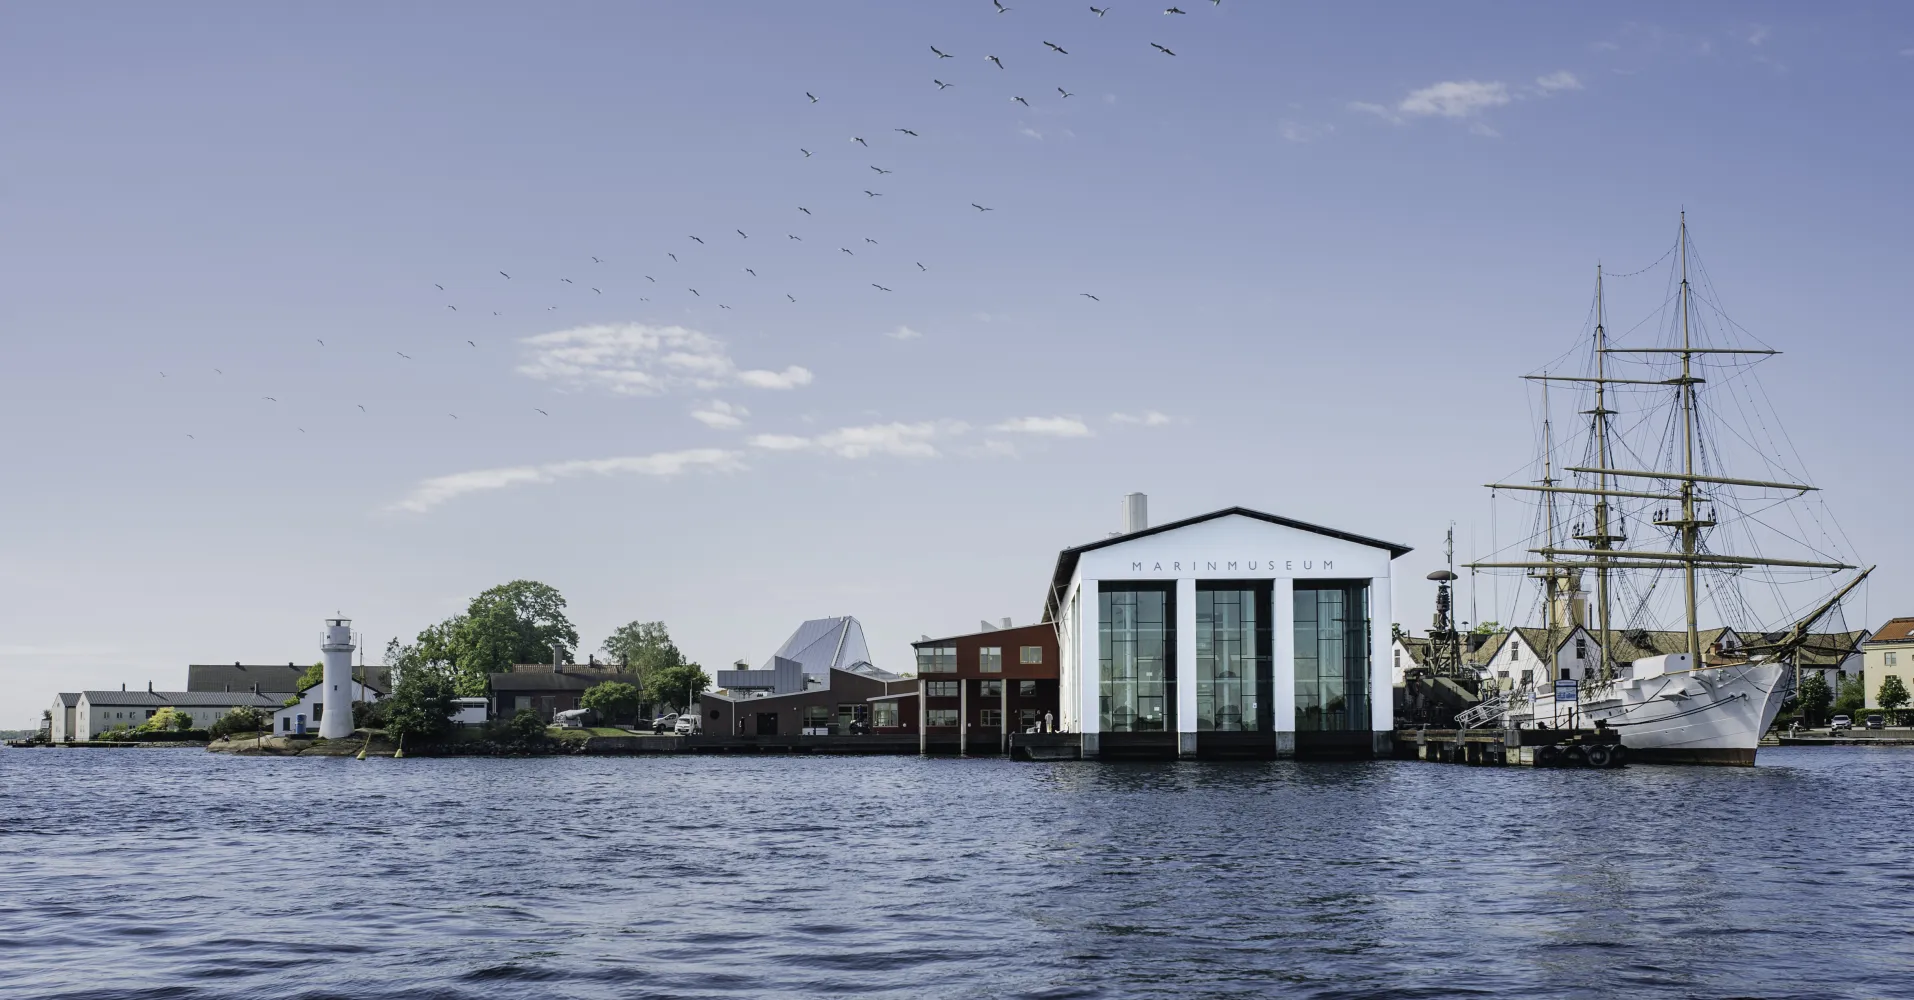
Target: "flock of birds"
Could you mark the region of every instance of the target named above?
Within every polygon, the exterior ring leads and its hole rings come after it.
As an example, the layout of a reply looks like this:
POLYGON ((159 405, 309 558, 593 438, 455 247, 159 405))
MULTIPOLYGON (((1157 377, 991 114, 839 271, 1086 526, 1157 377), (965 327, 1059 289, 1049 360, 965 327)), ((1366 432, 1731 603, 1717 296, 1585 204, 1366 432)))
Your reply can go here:
MULTIPOLYGON (((636 289, 649 293, 636 296, 638 302, 651 303, 654 295, 664 297, 673 294, 678 284, 672 280, 672 271, 663 264, 681 265, 687 262, 678 253, 691 254, 709 246, 705 237, 687 233, 678 248, 657 250, 659 265, 654 267, 636 266, 631 282, 644 282, 636 289)), ((606 275, 581 283, 566 275, 551 276, 540 279, 521 275, 517 277, 503 269, 496 270, 496 282, 516 284, 544 281, 555 291, 564 290, 574 294, 604 295, 604 289, 619 279, 615 268, 607 268, 608 260, 589 254, 590 272, 606 275)), ((804 229, 803 223, 816 221, 816 212, 804 205, 793 205, 793 225, 784 228, 782 243, 804 244, 807 238, 788 229, 804 229)), ((506 315, 505 310, 482 306, 474 308, 468 299, 464 310, 458 302, 440 302, 446 311, 462 316, 490 314, 493 318, 506 315)), ((721 310, 733 310, 733 304, 719 300, 724 294, 708 295, 709 287, 703 290, 686 282, 681 287, 693 302, 712 302, 721 310)), ((1063 45, 1046 39, 1037 39, 1045 57, 1068 57, 1071 51, 1063 45)), ((921 133, 912 127, 894 126, 889 131, 896 141, 907 142, 923 138, 921 133)), ((928 48, 932 65, 959 58, 954 52, 932 43, 928 48)), ((897 172, 892 168, 877 164, 867 164, 868 176, 878 183, 897 172)), ((958 83, 944 78, 949 72, 940 72, 929 80, 939 93, 957 87, 958 83)), ((756 239, 742 227, 733 227, 730 235, 747 244, 765 239, 761 232, 756 239)), ((872 141, 863 135, 850 135, 846 141, 862 150, 873 150, 872 141)), ((1005 60, 997 54, 985 53, 981 59, 1001 72, 1007 69, 1005 60)), ((879 280, 868 280, 867 285, 878 294, 891 294, 895 288, 879 280)), ((972 200, 967 208, 980 216, 996 211, 995 207, 972 200)), ((1160 42, 1149 41, 1150 48, 1166 57, 1175 57, 1178 53, 1160 42)), ((1112 13, 1113 6, 1092 6, 1087 9, 1098 20, 1112 13)), ((999 0, 990 0, 997 15, 1010 14, 1016 9, 999 0)), ((861 248, 882 246, 876 238, 863 236, 860 243, 855 240, 846 241, 861 248)), ((1069 100, 1077 95, 1066 86, 1059 85, 1054 88, 1059 100, 1069 100)), ((749 281, 754 282, 760 277, 755 266, 745 266, 738 270, 749 281)), ((861 189, 868 202, 885 197, 885 192, 866 187, 861 189)), ((1033 107, 1031 99, 1021 94, 1011 94, 1010 101, 1025 108, 1033 107)), ((858 252, 846 244, 835 247, 838 255, 858 259, 858 252)), ((807 161, 818 154, 819 148, 804 146, 796 150, 807 161)), ((930 267, 920 260, 905 256, 918 273, 930 272, 930 267)), ((811 105, 825 103, 814 91, 803 91, 806 102, 811 105)), ((1162 16, 1182 16, 1188 13, 1174 5, 1162 10, 1162 16)), ((799 303, 798 297, 787 290, 781 295, 788 305, 799 303)), ((477 338, 461 338, 466 349, 479 349, 477 338)), ((395 349, 393 355, 405 362, 415 361, 414 356, 395 349)), ((433 282, 433 288, 442 295, 452 295, 443 283, 433 282)), ((1080 291, 1079 296, 1092 302, 1101 302, 1099 295, 1080 291)), ((559 311, 561 303, 555 301, 543 306, 542 312, 559 311)), ((354 404, 361 413, 370 413, 365 404, 354 404)), ((549 412, 533 406, 533 412, 549 417, 549 412)), ((263 401, 277 403, 276 396, 262 396, 263 401)), ((458 414, 447 412, 446 417, 460 420, 458 414)), ((325 340, 315 338, 320 348, 325 348, 325 340)), ((1223 0, 1211 0, 1212 6, 1220 6, 1223 0)), ((739 286, 729 286, 726 290, 737 291, 739 286)), ((215 374, 224 376, 222 370, 214 369, 215 374)), ((825 246, 838 241, 822 241, 825 246)), ((814 234, 811 241, 819 242, 814 234)))

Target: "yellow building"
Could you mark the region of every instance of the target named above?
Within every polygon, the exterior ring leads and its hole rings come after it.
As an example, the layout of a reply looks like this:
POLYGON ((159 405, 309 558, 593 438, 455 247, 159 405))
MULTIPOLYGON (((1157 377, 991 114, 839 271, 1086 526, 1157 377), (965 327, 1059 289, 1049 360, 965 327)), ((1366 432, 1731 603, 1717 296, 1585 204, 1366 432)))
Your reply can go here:
MULTIPOLYGON (((1886 622, 1863 647, 1866 696, 1865 707, 1871 710, 1879 708, 1878 696, 1881 685, 1889 675, 1898 676, 1905 687, 1914 695, 1914 617, 1899 617, 1886 622)), ((1914 707, 1912 703, 1903 708, 1914 707)))

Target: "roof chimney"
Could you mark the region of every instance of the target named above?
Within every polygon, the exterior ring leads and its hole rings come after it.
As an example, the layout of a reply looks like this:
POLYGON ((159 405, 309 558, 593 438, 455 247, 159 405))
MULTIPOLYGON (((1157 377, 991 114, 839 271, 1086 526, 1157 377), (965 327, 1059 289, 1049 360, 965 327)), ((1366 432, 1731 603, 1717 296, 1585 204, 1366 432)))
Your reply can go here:
POLYGON ((148 692, 149 694, 153 693, 153 682, 149 680, 148 685, 148 692))
POLYGON ((559 644, 554 643, 551 647, 553 653, 552 664, 554 673, 562 673, 563 661, 563 647, 559 644))
POLYGON ((1137 532, 1148 528, 1147 505, 1147 496, 1142 493, 1131 493, 1124 496, 1122 504, 1122 533, 1127 534, 1137 532))
POLYGON ((1001 619, 1001 629, 1008 629, 1012 628, 1012 619, 1009 617, 1005 617, 1001 619))

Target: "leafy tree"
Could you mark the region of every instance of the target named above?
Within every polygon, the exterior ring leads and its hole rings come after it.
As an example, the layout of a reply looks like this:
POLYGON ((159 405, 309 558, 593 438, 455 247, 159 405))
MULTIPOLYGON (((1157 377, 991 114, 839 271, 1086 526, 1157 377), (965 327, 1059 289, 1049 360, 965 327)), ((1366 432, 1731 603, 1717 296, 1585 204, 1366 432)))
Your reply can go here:
POLYGON ((1484 635, 1494 634, 1502 630, 1498 622, 1494 621, 1487 621, 1476 624, 1471 630, 1471 634, 1484 635))
POLYGON ((421 666, 404 672, 391 695, 382 704, 386 716, 384 728, 395 737, 429 741, 442 738, 450 733, 458 690, 450 671, 429 666, 421 666))
POLYGON ((323 682, 324 662, 320 661, 313 664, 307 668, 295 684, 295 691, 302 693, 310 688, 323 682))
POLYGON ((191 729, 193 721, 190 714, 169 706, 161 708, 137 727, 137 731, 146 732, 160 732, 169 730, 182 731, 191 729))
POLYGON ((546 738, 547 724, 533 709, 520 709, 510 721, 509 726, 517 742, 529 746, 543 742, 546 738))
POLYGON ((581 707, 593 710, 604 720, 613 724, 634 718, 642 706, 643 696, 639 689, 630 684, 614 681, 608 681, 596 685, 584 692, 579 703, 581 707))
POLYGON ((679 665, 658 670, 646 683, 646 694, 655 702, 664 704, 676 711, 682 711, 689 707, 689 702, 709 687, 710 679, 697 663, 684 663, 679 665))
POLYGON ((1906 706, 1910 699, 1909 689, 1898 675, 1889 674, 1880 685, 1876 695, 1877 704, 1883 709, 1892 713, 1906 706))
POLYGON ((1864 682, 1861 676, 1857 675, 1842 681, 1839 686, 1839 692, 1833 707, 1835 712, 1853 717, 1859 715, 1864 708, 1865 700, 1864 682))
POLYGON ((553 644, 574 650, 578 644, 578 634, 564 614, 565 600, 556 589, 537 581, 520 580, 488 589, 470 602, 466 612, 420 632, 414 647, 400 646, 395 639, 388 647, 388 657, 408 655, 424 663, 441 662, 451 665, 460 694, 480 697, 487 692, 490 673, 508 671, 514 663, 548 662, 553 644))
POLYGON ((251 706, 239 706, 229 711, 214 722, 209 731, 215 739, 242 733, 258 732, 267 726, 264 716, 251 706))
POLYGON ((1819 671, 1808 673, 1799 686, 1795 700, 1799 703, 1805 722, 1811 726, 1827 716, 1834 694, 1819 671))
POLYGON ((601 651, 612 659, 626 664, 626 669, 638 676, 640 685, 649 692, 649 678, 658 671, 683 665, 685 661, 683 654, 670 638, 665 624, 661 621, 646 622, 632 621, 616 629, 602 644, 601 651))

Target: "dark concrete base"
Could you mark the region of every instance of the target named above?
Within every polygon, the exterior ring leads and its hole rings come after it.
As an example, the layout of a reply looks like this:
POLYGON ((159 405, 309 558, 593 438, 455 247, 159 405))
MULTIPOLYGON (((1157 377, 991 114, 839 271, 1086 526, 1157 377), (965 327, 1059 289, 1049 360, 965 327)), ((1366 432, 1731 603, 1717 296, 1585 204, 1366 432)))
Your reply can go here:
POLYGON ((1295 734, 1295 754, 1298 759, 1368 759, 1376 756, 1376 741, 1374 732, 1366 730, 1337 732, 1299 731, 1295 734))
POLYGON ((1756 750, 1752 748, 1744 749, 1629 749, 1629 758, 1632 762, 1648 764, 1672 764, 1753 767, 1756 762, 1756 750))

